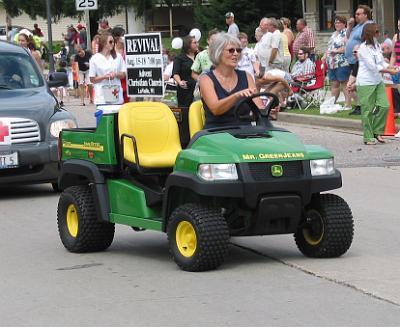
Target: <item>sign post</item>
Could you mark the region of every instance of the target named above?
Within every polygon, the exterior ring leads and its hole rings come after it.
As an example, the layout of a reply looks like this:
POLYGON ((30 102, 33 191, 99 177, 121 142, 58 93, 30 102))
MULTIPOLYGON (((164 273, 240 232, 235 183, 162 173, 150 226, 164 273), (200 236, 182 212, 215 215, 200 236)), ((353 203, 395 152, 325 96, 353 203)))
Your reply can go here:
POLYGON ((51 5, 50 0, 47 0, 46 3, 47 20, 48 32, 48 42, 49 68, 49 72, 51 73, 55 71, 55 67, 53 53, 53 47, 52 34, 51 5))
POLYGON ((137 97, 164 97, 163 69, 162 52, 161 33, 145 33, 143 34, 126 34, 124 37, 126 57, 127 77, 127 90, 128 96, 137 97))
POLYGON ((98 8, 97 0, 75 0, 76 5, 76 9, 77 11, 92 10, 97 10, 98 8))
POLYGON ((90 21, 89 10, 96 10, 98 9, 98 5, 97 0, 75 0, 76 8, 77 11, 85 11, 86 30, 87 38, 87 49, 91 51, 91 38, 90 25, 90 21))
POLYGON ((87 46, 86 48, 89 50, 93 50, 91 48, 91 34, 90 23, 90 19, 89 10, 85 10, 85 14, 86 28, 86 34, 87 40, 86 38, 87 46))

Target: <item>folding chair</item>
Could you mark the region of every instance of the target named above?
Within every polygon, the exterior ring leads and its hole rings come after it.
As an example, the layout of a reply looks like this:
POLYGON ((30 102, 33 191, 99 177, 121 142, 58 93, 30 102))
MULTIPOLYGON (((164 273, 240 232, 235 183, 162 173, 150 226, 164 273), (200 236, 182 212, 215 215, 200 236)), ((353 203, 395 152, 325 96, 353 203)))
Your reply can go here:
POLYGON ((312 76, 302 76, 290 84, 292 89, 295 94, 293 97, 295 104, 299 109, 306 110, 312 106, 320 106, 324 99, 326 95, 325 83, 326 69, 324 62, 321 60, 317 60, 315 63, 315 74, 312 76), (304 100, 307 103, 304 109, 301 104, 304 100))

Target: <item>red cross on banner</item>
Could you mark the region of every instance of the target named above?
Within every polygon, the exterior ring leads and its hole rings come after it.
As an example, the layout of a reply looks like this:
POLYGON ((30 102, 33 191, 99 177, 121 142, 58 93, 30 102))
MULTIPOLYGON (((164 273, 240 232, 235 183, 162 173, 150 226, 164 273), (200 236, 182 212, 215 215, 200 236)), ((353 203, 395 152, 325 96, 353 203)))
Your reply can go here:
POLYGON ((0 142, 4 142, 5 141, 5 137, 8 136, 9 136, 9 126, 7 125, 3 125, 3 123, 4 122, 0 121, 0 142))

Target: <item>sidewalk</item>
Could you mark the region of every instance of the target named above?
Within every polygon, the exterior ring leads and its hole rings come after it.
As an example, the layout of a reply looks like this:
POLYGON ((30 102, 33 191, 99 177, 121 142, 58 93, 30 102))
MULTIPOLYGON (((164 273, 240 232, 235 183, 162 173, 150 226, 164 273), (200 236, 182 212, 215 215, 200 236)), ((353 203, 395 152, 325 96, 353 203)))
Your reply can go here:
MULTIPOLYGON (((362 132, 361 120, 346 119, 342 118, 335 117, 331 117, 328 115, 323 115, 319 116, 315 115, 310 115, 298 113, 294 114, 289 112, 280 112, 278 121, 286 122, 290 123, 307 125, 316 126, 321 126, 340 129, 344 129, 358 131, 362 132)), ((344 97, 342 92, 338 98, 338 102, 344 102, 344 97)), ((326 91, 325 100, 331 97, 330 91, 326 91)), ((396 124, 396 131, 400 131, 400 124, 396 124)))
POLYGON ((361 121, 355 120, 347 119, 325 116, 320 116, 301 114, 296 114, 288 112, 280 112, 279 115, 278 121, 299 124, 323 127, 328 127, 340 129, 347 129, 351 130, 362 131, 361 121))
MULTIPOLYGON (((327 115, 321 116, 301 114, 296 114, 288 112, 280 112, 279 115, 278 121, 286 122, 290 123, 307 125, 312 126, 321 126, 333 128, 351 130, 358 131, 362 132, 362 128, 361 121, 357 120, 340 118, 334 117, 330 117, 327 115)), ((400 131, 400 124, 396 124, 396 131, 400 131)))

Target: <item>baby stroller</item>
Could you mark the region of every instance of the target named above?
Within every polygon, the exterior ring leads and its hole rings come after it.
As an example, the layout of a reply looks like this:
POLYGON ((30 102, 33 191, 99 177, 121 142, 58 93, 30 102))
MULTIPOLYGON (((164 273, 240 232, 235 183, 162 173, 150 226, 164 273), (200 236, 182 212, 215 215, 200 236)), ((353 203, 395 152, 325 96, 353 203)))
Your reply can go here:
POLYGON ((325 82, 326 72, 326 68, 325 63, 321 60, 317 60, 315 63, 315 74, 312 76, 303 76, 299 77, 291 83, 291 88, 295 94, 288 100, 292 102, 292 108, 298 107, 299 109, 306 110, 312 106, 319 107, 323 101, 326 95, 325 82))
MULTIPOLYGON (((62 107, 64 104, 64 100, 67 96, 68 95, 67 88, 63 86, 59 87, 52 87, 51 90, 59 102, 62 107)), ((56 72, 61 73, 65 73, 67 77, 68 76, 67 69, 66 70, 67 64, 68 63, 60 58, 59 57, 56 61, 56 68, 57 66, 56 72)), ((47 78, 51 79, 51 72, 47 78)))

